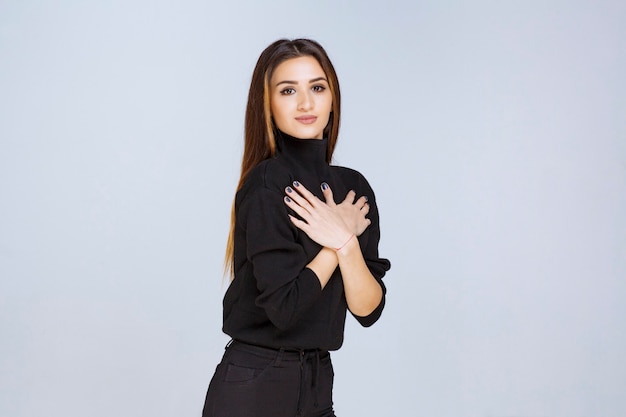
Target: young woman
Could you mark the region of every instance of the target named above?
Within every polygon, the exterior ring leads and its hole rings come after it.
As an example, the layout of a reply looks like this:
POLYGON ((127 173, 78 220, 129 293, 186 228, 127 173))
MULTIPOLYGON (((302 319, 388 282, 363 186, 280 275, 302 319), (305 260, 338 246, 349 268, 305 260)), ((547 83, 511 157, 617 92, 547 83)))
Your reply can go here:
POLYGON ((224 298, 223 329, 232 339, 210 383, 203 411, 203 417, 255 417, 334 416, 332 405, 333 371, 329 353, 342 345, 347 310, 364 326, 369 326, 378 320, 384 307, 385 287, 382 280, 391 263, 378 255, 379 229, 378 214, 373 191, 363 176, 354 170, 330 165, 338 134, 340 113, 340 92, 336 73, 324 49, 312 39, 277 40, 262 52, 252 76, 245 119, 245 144, 240 181, 234 203, 226 259, 233 278, 224 298), (346 197, 336 204, 333 194, 346 197))

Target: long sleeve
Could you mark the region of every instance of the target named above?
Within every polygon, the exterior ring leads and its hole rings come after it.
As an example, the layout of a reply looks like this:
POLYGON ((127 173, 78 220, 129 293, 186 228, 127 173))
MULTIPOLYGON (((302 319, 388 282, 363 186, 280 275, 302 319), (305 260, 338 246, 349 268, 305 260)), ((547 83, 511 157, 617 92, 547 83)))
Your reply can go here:
POLYGON ((264 309, 271 322, 280 330, 286 330, 293 326, 301 316, 319 297, 322 291, 318 278, 306 265, 310 261, 301 244, 296 241, 298 232, 289 220, 282 195, 275 191, 260 187, 243 201, 239 210, 238 219, 245 231, 247 256, 252 265, 252 269, 258 291, 256 305, 264 309))

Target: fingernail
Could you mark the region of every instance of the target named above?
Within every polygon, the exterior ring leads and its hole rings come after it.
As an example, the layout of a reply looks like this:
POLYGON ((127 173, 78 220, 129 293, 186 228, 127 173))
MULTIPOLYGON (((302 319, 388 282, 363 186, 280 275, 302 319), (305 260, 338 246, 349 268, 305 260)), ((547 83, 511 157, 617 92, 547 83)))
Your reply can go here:
POLYGON ((289 193, 293 192, 293 189, 292 188, 288 186, 286 189, 287 192, 289 193))
POLYGON ((368 201, 368 197, 366 196, 364 196, 366 203, 368 201))
POLYGON ((286 202, 289 203, 292 201, 289 197, 286 196, 285 199, 286 202))
POLYGON ((321 185, 322 190, 325 190, 329 188, 327 187, 329 187, 327 183, 323 182, 321 185))
POLYGON ((300 185, 301 184, 297 181, 294 181, 293 184, 295 187, 299 187, 300 185))

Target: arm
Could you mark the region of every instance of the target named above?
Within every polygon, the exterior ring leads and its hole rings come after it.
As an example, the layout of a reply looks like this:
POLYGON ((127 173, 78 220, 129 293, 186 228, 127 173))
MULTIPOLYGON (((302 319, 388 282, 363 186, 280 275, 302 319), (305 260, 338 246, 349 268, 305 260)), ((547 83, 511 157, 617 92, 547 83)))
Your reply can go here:
POLYGON ((382 300, 383 294, 381 286, 371 273, 366 264, 358 240, 353 236, 346 245, 336 252, 343 280, 347 303, 350 310, 353 314, 363 317, 367 316, 373 312, 380 304, 382 300))
MULTIPOLYGON (((238 218, 237 229, 239 246, 235 250, 235 268, 239 268, 242 276, 253 276, 258 293, 251 303, 250 309, 260 308, 264 310, 270 320, 278 329, 285 330, 291 328, 318 299, 322 294, 321 283, 314 271, 306 267, 311 258, 305 253, 304 249, 296 240, 297 229, 288 221, 287 208, 282 202, 280 192, 253 184, 240 194, 237 214, 238 218)), ((235 285, 238 278, 236 269, 235 285)))
POLYGON ((326 203, 317 198, 303 186, 295 182, 294 189, 288 186, 285 203, 300 216, 302 220, 289 216, 295 226, 302 230, 313 240, 325 247, 307 266, 316 273, 321 282, 327 282, 337 265, 341 270, 348 307, 354 315, 362 317, 368 316, 382 304, 383 292, 381 285, 371 273, 364 258, 356 235, 360 235, 370 224, 370 220, 365 217, 369 211, 369 206, 363 196, 353 204, 355 193, 351 191, 340 205, 335 204, 330 189, 326 186, 323 190, 326 203))
MULTIPOLYGON (((366 216, 369 212, 369 206, 367 203, 367 197, 363 196, 355 202, 356 193, 352 190, 348 192, 344 200, 339 204, 335 204, 332 191, 328 185, 324 183, 322 186, 322 192, 327 205, 333 208, 337 211, 348 228, 355 236, 360 236, 363 232, 372 222, 366 216)), ((333 273, 339 264, 338 258, 334 249, 323 247, 316 257, 306 266, 314 271, 320 281, 321 287, 324 288, 333 273)), ((298 198, 298 194, 293 194, 292 198, 298 198)), ((305 186, 298 186, 300 187, 306 191, 305 186)), ((288 192, 289 196, 292 193, 288 192)))

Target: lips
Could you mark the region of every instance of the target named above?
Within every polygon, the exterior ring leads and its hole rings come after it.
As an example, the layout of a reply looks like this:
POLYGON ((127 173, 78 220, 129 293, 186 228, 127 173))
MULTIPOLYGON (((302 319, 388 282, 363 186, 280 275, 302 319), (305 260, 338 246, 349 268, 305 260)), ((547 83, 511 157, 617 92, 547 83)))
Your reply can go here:
POLYGON ((308 115, 303 115, 305 116, 301 116, 294 118, 301 123, 306 124, 310 124, 314 123, 317 119, 317 117, 316 116, 308 115))

